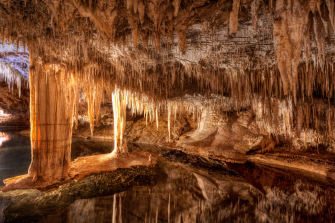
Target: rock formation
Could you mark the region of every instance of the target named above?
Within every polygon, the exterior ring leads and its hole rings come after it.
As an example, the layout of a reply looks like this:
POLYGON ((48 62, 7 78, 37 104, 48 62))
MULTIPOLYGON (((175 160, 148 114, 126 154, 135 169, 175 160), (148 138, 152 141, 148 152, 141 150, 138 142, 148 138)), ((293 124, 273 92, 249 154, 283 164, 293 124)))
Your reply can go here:
POLYGON ((138 140, 147 138, 137 135, 132 129, 142 124, 127 125, 127 113, 144 118, 147 127, 149 122, 148 139, 156 138, 153 143, 165 144, 173 148, 180 146, 187 151, 196 151, 203 155, 210 155, 240 162, 248 152, 260 149, 270 151, 278 144, 299 144, 303 141, 304 147, 334 146, 334 47, 333 43, 334 21, 334 2, 330 0, 321 1, 307 0, 230 0, 208 1, 203 0, 187 1, 176 0, 168 1, 147 1, 127 0, 123 1, 83 0, 44 1, 34 0, 0 0, 0 38, 2 46, 0 53, 1 79, 7 81, 11 90, 15 84, 21 96, 21 87, 30 87, 30 113, 32 149, 33 153, 29 176, 31 180, 62 181, 68 177, 71 166, 69 159, 72 127, 77 129, 81 103, 86 103, 88 119, 90 126, 90 137, 94 137, 100 122, 101 105, 110 100, 113 110, 113 126, 114 150, 117 155, 127 154, 127 139, 138 140), (181 136, 191 129, 190 117, 197 126, 194 132, 181 136), (165 137, 159 135, 161 123, 165 130, 165 137), (178 134, 175 130, 176 122, 180 127, 178 134), (26 63, 29 53, 30 64, 26 63), (29 86, 28 81, 27 70, 29 70, 29 86))

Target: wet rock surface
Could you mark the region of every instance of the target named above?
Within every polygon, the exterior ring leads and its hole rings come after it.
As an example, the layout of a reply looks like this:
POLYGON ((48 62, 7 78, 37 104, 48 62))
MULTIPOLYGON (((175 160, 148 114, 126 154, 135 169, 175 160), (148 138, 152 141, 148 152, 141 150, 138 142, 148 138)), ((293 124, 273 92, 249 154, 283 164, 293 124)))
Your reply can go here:
POLYGON ((129 189, 135 186, 152 186, 156 184, 156 174, 151 168, 138 167, 140 168, 135 168, 119 169, 112 173, 94 174, 82 180, 75 180, 63 185, 56 191, 44 193, 33 190, 21 190, 5 193, 1 193, 2 202, 6 201, 11 203, 3 210, 4 222, 34 222, 39 221, 51 214, 55 215, 63 209, 78 199, 86 199, 99 196, 105 196, 121 192, 129 189))
POLYGON ((79 181, 72 181, 51 192, 38 192, 34 190, 20 190, 4 193, 0 193, 1 203, 6 205, 3 212, 5 222, 43 222, 47 221, 52 223, 65 222, 90 222, 94 221, 107 222, 120 221, 124 222, 163 221, 188 222, 204 221, 217 222, 227 221, 234 222, 266 222, 270 221, 281 222, 287 222, 287 219, 294 222, 319 221, 333 221, 335 206, 332 198, 335 192, 333 183, 317 179, 305 177, 293 172, 250 163, 243 164, 229 163, 187 154, 173 150, 164 153, 159 157, 158 165, 154 168, 120 169, 112 173, 96 174, 79 181))

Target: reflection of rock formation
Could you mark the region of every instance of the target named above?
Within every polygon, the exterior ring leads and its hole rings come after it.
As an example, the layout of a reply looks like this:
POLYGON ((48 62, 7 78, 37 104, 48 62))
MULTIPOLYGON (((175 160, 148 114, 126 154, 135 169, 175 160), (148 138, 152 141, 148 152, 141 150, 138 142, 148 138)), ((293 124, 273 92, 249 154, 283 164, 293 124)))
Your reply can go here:
POLYGON ((75 223, 90 222, 98 222, 100 221, 95 221, 95 217, 96 217, 94 214, 95 210, 96 200, 94 199, 79 199, 81 200, 77 200, 70 206, 68 214, 68 221, 71 222, 75 223))

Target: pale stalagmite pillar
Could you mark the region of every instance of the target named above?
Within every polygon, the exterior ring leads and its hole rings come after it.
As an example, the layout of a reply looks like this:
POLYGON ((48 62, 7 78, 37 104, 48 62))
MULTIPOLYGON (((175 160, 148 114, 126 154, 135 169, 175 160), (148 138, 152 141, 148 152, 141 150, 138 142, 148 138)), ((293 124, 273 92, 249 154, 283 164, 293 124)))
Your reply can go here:
POLYGON ((114 126, 114 149, 113 153, 128 152, 127 144, 125 139, 123 139, 123 135, 125 130, 126 122, 126 106, 127 98, 126 94, 123 94, 120 90, 116 89, 114 94, 112 94, 113 106, 114 126))
POLYGON ((69 172, 71 163, 71 149, 72 127, 72 122, 74 102, 74 88, 75 82, 72 75, 68 75, 60 68, 53 65, 46 66, 36 65, 30 69, 30 102, 31 136, 32 160, 29 168, 28 175, 36 179, 48 181, 59 180, 66 178, 69 172))

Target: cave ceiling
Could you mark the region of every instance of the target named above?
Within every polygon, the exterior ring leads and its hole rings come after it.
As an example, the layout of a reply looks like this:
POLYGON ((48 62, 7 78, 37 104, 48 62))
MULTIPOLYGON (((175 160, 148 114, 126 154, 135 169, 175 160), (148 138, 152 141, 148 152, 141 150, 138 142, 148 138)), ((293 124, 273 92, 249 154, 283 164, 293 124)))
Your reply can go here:
MULTIPOLYGON (((219 76, 232 75, 246 71, 270 69, 279 70, 282 78, 284 95, 296 91, 291 85, 296 85, 297 79, 295 71, 299 65, 309 60, 322 69, 325 63, 333 60, 333 42, 334 4, 332 0, 323 1, 275 0, 256 0, 184 1, 180 0, 166 1, 93 1, 72 0, 54 1, 1 1, 0 9, 1 15, 0 20, 2 43, 13 48, 24 48, 23 54, 29 50, 32 63, 55 64, 80 69, 93 64, 108 73, 126 72, 148 73, 148 76, 157 76, 157 80, 165 78, 181 68, 207 88, 215 93, 227 93, 221 87, 213 86, 209 79, 221 80, 219 76)), ((10 49, 5 47, 1 49, 2 58, 7 57, 11 60, 10 49)), ((27 66, 23 66, 18 70, 27 78, 27 66)), ((24 60, 20 55, 17 60, 24 60)))
MULTIPOLYGON (((188 101, 191 97, 184 95, 193 95, 193 102, 202 97, 222 97, 219 103, 211 104, 227 110, 251 107, 257 113, 258 103, 262 104, 261 113, 271 119, 281 114, 283 121, 293 126, 292 116, 297 117, 301 112, 308 116, 302 123, 309 123, 308 103, 323 99, 331 112, 323 113, 324 119, 329 119, 334 106, 330 104, 334 97, 334 33, 335 21, 333 0, 221 0, 217 1, 201 0, 188 1, 184 0, 151 1, 143 0, 112 1, 102 0, 48 0, 44 1, 36 0, 0 0, 0 32, 2 47, 0 51, 0 60, 2 67, 10 70, 10 75, 1 74, 9 82, 21 86, 21 82, 28 84, 28 71, 34 72, 42 66, 47 75, 62 69, 65 86, 75 85, 90 97, 89 89, 93 86, 94 93, 100 90, 114 92, 115 88, 136 94, 145 103, 151 101, 152 112, 168 100, 175 101, 188 101), (289 118, 284 117, 284 110, 290 110, 289 118), (301 109, 293 109, 299 105, 301 109)), ((98 92, 95 101, 101 101, 103 97, 98 92)), ((134 103, 132 108, 140 110, 144 108, 134 103)))

